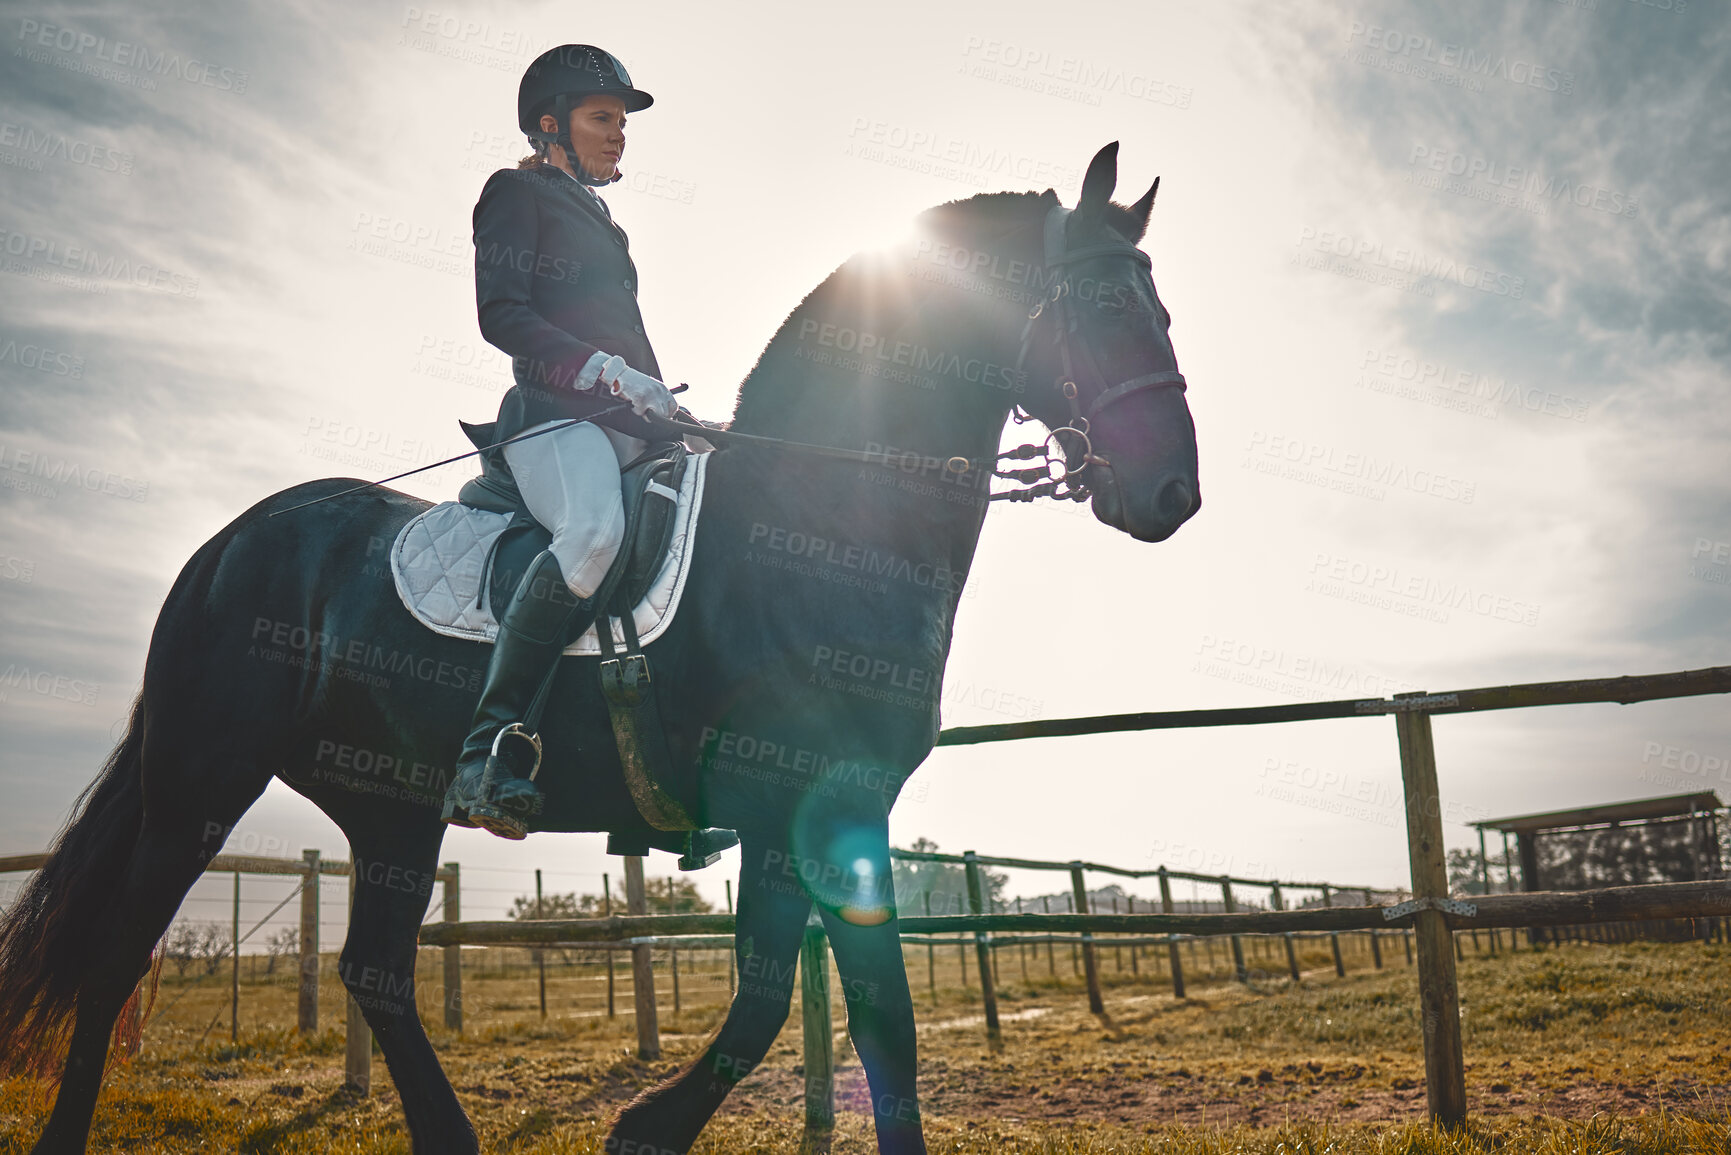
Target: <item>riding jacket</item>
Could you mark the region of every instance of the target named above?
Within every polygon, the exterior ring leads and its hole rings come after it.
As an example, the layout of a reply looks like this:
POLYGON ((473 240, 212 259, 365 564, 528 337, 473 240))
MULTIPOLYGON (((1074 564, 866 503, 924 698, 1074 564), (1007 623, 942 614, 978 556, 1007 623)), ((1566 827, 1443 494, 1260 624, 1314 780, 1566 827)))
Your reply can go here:
MULTIPOLYGON (((645 330, 636 297, 638 280, 625 232, 613 222, 603 202, 558 168, 500 169, 488 179, 473 212, 478 318, 483 338, 512 357, 515 386, 503 397, 492 438, 504 439, 545 421, 584 417, 618 402, 604 389, 594 389, 596 351, 621 356, 633 369, 660 378, 660 370, 645 330)), ((646 440, 655 439, 643 422, 625 408, 600 422, 646 440)))

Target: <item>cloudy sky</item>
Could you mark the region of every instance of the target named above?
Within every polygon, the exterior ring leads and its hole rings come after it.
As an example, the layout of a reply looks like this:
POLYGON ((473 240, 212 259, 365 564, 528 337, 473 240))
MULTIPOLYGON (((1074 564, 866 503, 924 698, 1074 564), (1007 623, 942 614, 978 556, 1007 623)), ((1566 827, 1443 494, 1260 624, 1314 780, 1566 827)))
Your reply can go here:
MULTIPOLYGON (((998 507, 971 575, 944 693, 945 724, 1345 697, 1702 667, 1731 662, 1731 402, 1726 399, 1731 251, 1731 19, 1700 0, 1522 0, 1501 5, 1208 3, 615 5, 487 4, 182 3, 173 17, 102 3, 7 8, 0 116, 0 854, 44 847, 120 731, 163 595, 195 547, 261 496, 320 475, 382 476, 465 449, 455 422, 492 414, 509 368, 480 338, 473 313, 469 213, 486 174, 520 156, 513 93, 527 60, 560 41, 596 42, 620 56, 658 103, 631 119, 625 181, 606 195, 632 239, 647 323, 669 380, 690 382, 693 409, 717 417, 780 319, 850 252, 900 237, 921 208, 983 190, 1055 188, 1070 203, 1093 151, 1120 140, 1121 201, 1164 177, 1147 243, 1199 427, 1205 507, 1170 543, 1139 545, 1071 509, 998 507)), ((904 792, 892 830, 955 850, 1371 883, 1399 883, 1406 866, 1393 723, 1371 720, 1072 739, 938 751, 904 792)), ((1707 788, 1731 795, 1731 731, 1720 699, 1441 718, 1435 725, 1450 844, 1467 845, 1473 819, 1707 788)), ((460 830, 444 848, 470 872, 465 914, 495 915, 541 866, 554 890, 599 888, 600 836, 542 836, 517 846, 460 830)), ((231 850, 347 856, 339 832, 307 802, 275 785, 236 831, 231 850)), ((461 467, 415 478, 409 492, 444 500, 467 474, 461 467)), ((216 918, 223 902, 199 889, 186 913, 216 918)), ((1017 875, 1011 892, 1054 890, 1055 880, 1017 875)), ((247 884, 262 916, 277 884, 247 884)), ((698 876, 718 900, 726 870, 698 876)))

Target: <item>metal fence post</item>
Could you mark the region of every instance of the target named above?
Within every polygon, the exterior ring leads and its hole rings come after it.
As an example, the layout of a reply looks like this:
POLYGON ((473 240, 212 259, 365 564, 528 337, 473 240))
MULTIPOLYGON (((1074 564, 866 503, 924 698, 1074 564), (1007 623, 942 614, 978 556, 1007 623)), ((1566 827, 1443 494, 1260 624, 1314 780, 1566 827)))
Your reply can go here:
MULTIPOLYGON (((1462 1124, 1467 1114, 1458 992, 1451 932, 1444 911, 1433 908, 1419 910, 1414 917, 1417 944, 1428 1106, 1432 1117, 1450 1128, 1462 1124)), ((1435 901, 1448 898, 1448 883, 1434 745, 1429 713, 1414 710, 1395 713, 1405 797, 1412 884, 1415 899, 1435 901)))
MULTIPOLYGON (((615 951, 608 949, 603 952, 606 958, 607 974, 607 1016, 612 1019, 616 1015, 615 988, 615 951)), ((612 917, 612 906, 609 874, 603 873, 603 883, 604 917, 612 917)), ((732 955, 730 950, 730 969, 732 955)))
POLYGON ((303 1034, 316 1033, 318 1028, 319 976, 319 915, 320 851, 316 849, 302 849, 305 872, 300 904, 299 957, 299 985, 297 1001, 297 1031, 303 1034))
MULTIPOLYGON (((547 1019, 545 949, 537 946, 533 951, 538 973, 539 1015, 542 1020, 547 1019)), ((542 870, 535 869, 536 895, 536 919, 544 918, 543 882, 542 870)))
MULTIPOLYGON (((638 1040, 638 1058, 645 1060, 654 1060, 660 1058, 659 1035, 651 949, 647 943, 636 943, 632 947, 633 990, 638 1040)), ((632 915, 647 915, 647 900, 644 873, 644 856, 625 856, 625 871, 627 910, 632 915)))
POLYGON ((803 1052, 805 1076, 805 1125, 807 1132, 826 1132, 833 1129, 835 1120, 833 1032, 828 975, 828 950, 824 930, 814 917, 808 924, 802 941, 800 957, 803 1052))
MULTIPOLYGON (((1174 998, 1181 999, 1186 997, 1184 979, 1178 937, 1174 934, 1167 934, 1167 943, 1174 998)), ((1165 866, 1161 865, 1157 871, 1163 913, 1170 914, 1174 912, 1174 904, 1171 896, 1170 881, 1165 866)))
MULTIPOLYGON (((1081 936, 1081 953, 1088 993, 1090 1011, 1096 1014, 1103 1014, 1105 1010, 1101 990, 1095 950, 1090 932, 1084 931, 1081 936)), ((1073 861, 1069 864, 1072 883, 1073 901, 1076 909, 1083 913, 1088 913, 1088 899, 1083 866, 1080 861, 1073 861)))
MULTIPOLYGON (((442 958, 444 994, 444 1021, 447 1028, 461 1033, 464 1025, 461 956, 461 945, 443 947, 442 958)), ((442 908, 444 922, 459 923, 461 912, 460 887, 460 868, 458 862, 444 863, 443 898, 442 908)))
MULTIPOLYGON (((994 1045, 1001 1044, 1001 1034, 990 945, 986 931, 976 931, 974 935, 976 957, 980 974, 984 1012, 988 1042, 994 1045)), ((977 915, 984 912, 982 886, 976 852, 969 850, 963 854, 970 913, 977 915)))
MULTIPOLYGON (((731 948, 727 951, 728 965, 728 979, 730 995, 736 991, 736 969, 735 953, 731 948)), ((726 910, 729 915, 734 914, 731 886, 731 880, 724 880, 724 885, 726 897, 726 910)))
POLYGON ((238 1008, 240 977, 240 926, 241 874, 237 869, 234 873, 232 921, 231 1012, 231 1042, 238 1042, 238 1008))

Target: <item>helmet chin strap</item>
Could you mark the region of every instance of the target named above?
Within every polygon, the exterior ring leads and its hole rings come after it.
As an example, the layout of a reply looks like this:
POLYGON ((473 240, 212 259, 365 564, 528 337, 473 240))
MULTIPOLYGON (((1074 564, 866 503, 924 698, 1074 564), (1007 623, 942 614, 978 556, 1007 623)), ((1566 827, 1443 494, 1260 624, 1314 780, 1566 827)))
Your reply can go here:
POLYGON ((570 165, 571 174, 580 182, 590 187, 603 187, 621 179, 624 173, 616 168, 613 176, 606 178, 596 178, 589 175, 584 167, 570 138, 569 124, 572 105, 568 96, 562 94, 555 98, 552 114, 561 127, 559 133, 535 132, 526 134, 541 156, 546 157, 551 146, 556 144, 563 150, 570 165))

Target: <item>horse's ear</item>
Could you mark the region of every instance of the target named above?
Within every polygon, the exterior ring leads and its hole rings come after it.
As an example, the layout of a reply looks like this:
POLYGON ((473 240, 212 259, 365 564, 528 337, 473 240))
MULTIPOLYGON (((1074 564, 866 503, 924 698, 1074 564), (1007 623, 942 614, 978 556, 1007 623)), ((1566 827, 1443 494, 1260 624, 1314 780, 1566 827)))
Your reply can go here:
POLYGON ((1160 181, 1157 176, 1148 192, 1128 209, 1128 221, 1134 226, 1132 233, 1127 238, 1133 243, 1139 243, 1145 234, 1160 181))
POLYGON ((1077 222, 1074 229, 1084 234, 1098 227, 1104 220, 1105 210, 1115 186, 1117 174, 1116 163, 1118 142, 1111 142, 1100 150, 1091 161, 1086 172, 1077 205, 1073 215, 1077 222))

